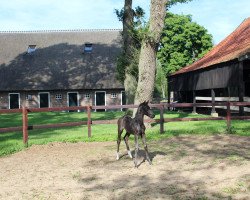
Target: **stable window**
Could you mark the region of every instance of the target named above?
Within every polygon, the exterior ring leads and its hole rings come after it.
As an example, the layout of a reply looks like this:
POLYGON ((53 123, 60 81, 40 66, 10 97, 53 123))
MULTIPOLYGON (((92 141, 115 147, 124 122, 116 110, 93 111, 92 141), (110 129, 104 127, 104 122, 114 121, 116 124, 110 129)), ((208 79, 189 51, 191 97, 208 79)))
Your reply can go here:
POLYGON ((93 49, 93 45, 90 43, 86 43, 84 47, 84 53, 91 53, 93 49))
POLYGON ((88 93, 84 95, 85 99, 90 99, 90 94, 88 93))
POLYGON ((111 93, 111 98, 117 98, 117 93, 111 93))
POLYGON ((62 94, 56 94, 55 97, 56 100, 61 100, 62 98, 62 94))
POLYGON ((36 45, 29 45, 27 51, 28 54, 33 54, 36 50, 36 45))
POLYGON ((27 95, 26 98, 26 100, 31 101, 32 99, 32 95, 27 95))

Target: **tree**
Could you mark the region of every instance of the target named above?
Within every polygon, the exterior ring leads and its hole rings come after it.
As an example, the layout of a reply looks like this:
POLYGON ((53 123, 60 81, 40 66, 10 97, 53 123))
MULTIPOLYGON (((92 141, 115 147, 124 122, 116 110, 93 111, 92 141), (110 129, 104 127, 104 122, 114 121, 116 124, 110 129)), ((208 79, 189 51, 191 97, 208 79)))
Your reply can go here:
POLYGON ((118 58, 117 65, 117 76, 120 81, 124 83, 126 98, 126 104, 134 104, 135 91, 137 86, 138 64, 138 54, 140 47, 140 42, 137 33, 138 27, 140 27, 143 22, 143 17, 145 13, 142 8, 136 7, 134 11, 132 8, 132 0, 125 0, 124 8, 120 10, 115 10, 116 13, 119 20, 123 22, 123 31, 122 35, 123 39, 123 50, 121 54, 118 58))
POLYGON ((167 75, 172 73, 187 65, 192 63, 201 57, 211 49, 213 45, 212 42, 212 35, 208 34, 208 31, 202 26, 192 21, 191 15, 180 15, 168 13, 165 19, 165 25, 163 31, 158 53, 157 52, 157 57, 164 69, 167 75))
POLYGON ((142 41, 141 51, 140 52, 138 68, 139 70, 138 82, 134 104, 138 104, 143 102, 152 100, 153 91, 155 82, 156 62, 156 53, 164 25, 164 21, 166 13, 167 0, 151 0, 150 16, 148 29, 147 33, 142 41))
POLYGON ((124 76, 125 76, 124 80, 124 84, 127 104, 133 103, 132 102, 134 98, 134 93, 136 81, 133 75, 129 72, 130 64, 129 60, 131 59, 133 50, 133 46, 134 42, 133 38, 129 32, 134 29, 133 28, 134 24, 133 23, 133 15, 132 4, 132 0, 125 0, 124 8, 122 16, 121 15, 123 22, 123 45, 122 62, 121 62, 124 67, 124 76))
MULTIPOLYGON (((116 11, 117 15, 122 19, 123 23, 123 33, 124 49, 123 53, 118 60, 118 71, 120 80, 124 81, 125 91, 126 91, 127 103, 132 102, 132 97, 135 95, 135 99, 134 103, 137 104, 142 102, 145 100, 151 100, 153 93, 155 79, 156 63, 156 51, 157 51, 162 29, 164 25, 164 20, 166 13, 167 8, 177 3, 184 3, 192 0, 151 0, 150 19, 148 25, 142 35, 142 40, 138 40, 137 42, 133 42, 133 38, 131 34, 135 31, 132 20, 132 16, 137 16, 141 17, 141 15, 136 15, 131 8, 132 6, 132 0, 125 0, 124 10, 120 12, 116 11), (134 87, 136 84, 137 78, 136 76, 137 68, 134 68, 134 64, 137 63, 136 58, 132 55, 136 55, 133 50, 137 49, 140 48, 140 52, 138 64, 138 69, 139 71, 138 78, 138 82, 137 86, 136 93, 134 94, 134 87), (127 40, 126 38, 130 38, 132 40, 127 40), (133 61, 131 63, 132 57, 133 61)), ((141 9, 139 13, 145 13, 141 9)))

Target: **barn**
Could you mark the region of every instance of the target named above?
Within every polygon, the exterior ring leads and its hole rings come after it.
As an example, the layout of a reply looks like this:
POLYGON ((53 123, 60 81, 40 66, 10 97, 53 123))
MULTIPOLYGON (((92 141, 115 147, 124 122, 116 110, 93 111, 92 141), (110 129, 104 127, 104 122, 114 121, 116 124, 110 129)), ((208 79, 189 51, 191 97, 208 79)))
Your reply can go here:
MULTIPOLYGON (((239 101, 241 102, 246 101, 250 102, 250 18, 247 18, 228 36, 212 49, 203 57, 192 64, 187 66, 172 74, 168 77, 169 85, 169 92, 171 97, 168 101, 189 102, 201 102, 234 101, 239 101)), ((250 112, 250 107, 241 108, 235 108, 241 115, 245 112, 250 112)), ((214 106, 211 110, 212 114, 216 114, 216 109, 214 106)), ((195 107, 193 112, 196 112, 195 107)))
POLYGON ((38 31, 16 32, 0 32, 0 109, 10 109, 19 108, 23 105, 32 108, 94 105, 120 105, 124 99, 124 87, 116 78, 115 72, 116 70, 116 59, 121 49, 121 30, 78 30, 56 31, 38 31))

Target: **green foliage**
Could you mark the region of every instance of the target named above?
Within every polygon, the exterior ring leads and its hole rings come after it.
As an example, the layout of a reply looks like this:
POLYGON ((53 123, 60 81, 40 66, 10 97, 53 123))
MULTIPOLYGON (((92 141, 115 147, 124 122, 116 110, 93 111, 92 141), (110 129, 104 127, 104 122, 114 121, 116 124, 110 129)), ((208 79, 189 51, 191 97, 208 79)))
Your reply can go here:
POLYGON ((165 21, 165 26, 163 31, 158 53, 157 56, 159 60, 165 69, 166 73, 170 74, 189 64, 193 63, 195 61, 200 58, 212 48, 212 37, 205 28, 192 21, 191 15, 180 15, 169 13, 167 13, 165 21))
MULTIPOLYGON (((138 27, 146 22, 144 20, 145 13, 143 9, 139 6, 137 6, 133 11, 134 21, 135 27, 138 27)), ((115 12, 119 21, 123 22, 124 14, 124 8, 120 9, 122 10, 115 9, 115 12)))
MULTIPOLYGON (((138 80, 138 70, 139 54, 141 46, 141 42, 146 31, 146 27, 144 19, 145 12, 142 8, 138 6, 133 11, 134 20, 133 23, 133 27, 129 32, 131 38, 133 38, 132 43, 130 44, 123 44, 125 45, 129 45, 130 47, 131 52, 130 53, 126 53, 125 51, 125 47, 123 47, 123 50, 119 56, 118 56, 116 64, 116 75, 118 80, 123 83, 125 79, 125 74, 128 73, 135 77, 136 80, 138 80)), ((115 11, 119 20, 123 22, 124 13, 124 9, 121 9, 120 11, 116 9, 115 11)))
POLYGON ((122 83, 124 83, 125 78, 125 74, 126 66, 130 65, 129 64, 126 57, 124 52, 123 52, 117 57, 116 66, 116 78, 122 83))
POLYGON ((155 87, 155 95, 153 96, 160 96, 162 98, 166 98, 167 92, 167 84, 168 86, 167 80, 166 73, 160 62, 157 60, 156 72, 155 87))
MULTIPOLYGON (((208 34, 205 28, 193 22, 191 16, 180 15, 176 15, 169 13, 166 14, 165 24, 157 55, 160 66, 157 66, 157 70, 155 88, 155 92, 156 96, 166 97, 167 91, 167 81, 165 76, 172 73, 202 57, 212 46, 212 36, 208 34)), ((148 25, 144 20, 144 10, 137 6, 133 11, 134 23, 129 33, 131 37, 134 41, 130 44, 124 44, 124 46, 129 45, 133 47, 129 54, 124 50, 117 59, 117 77, 123 84, 125 79, 125 75, 129 73, 131 75, 135 77, 135 80, 138 80, 138 72, 139 54, 142 41, 153 44, 155 40, 154 32, 149 32, 148 25)), ((178 3, 186 3, 193 0, 170 0, 166 6, 166 9, 178 3)), ((124 21, 124 9, 120 10, 121 11, 116 10, 116 13, 120 21, 124 21)))
POLYGON ((137 6, 135 9, 134 15, 134 19, 135 27, 140 27, 144 25, 145 23, 144 19, 145 13, 143 9, 141 7, 137 6))
POLYGON ((119 56, 118 56, 116 64, 116 77, 119 81, 123 83, 125 78, 125 70, 136 78, 137 81, 138 79, 138 71, 139 53, 139 48, 133 48, 133 50, 132 55, 128 59, 125 55, 123 51, 119 56))
POLYGON ((235 134, 236 132, 235 127, 233 126, 229 126, 231 127, 227 127, 226 132, 226 133, 231 134, 235 134))
POLYGON ((187 3, 193 0, 169 0, 167 4, 167 8, 168 8, 178 3, 187 3))

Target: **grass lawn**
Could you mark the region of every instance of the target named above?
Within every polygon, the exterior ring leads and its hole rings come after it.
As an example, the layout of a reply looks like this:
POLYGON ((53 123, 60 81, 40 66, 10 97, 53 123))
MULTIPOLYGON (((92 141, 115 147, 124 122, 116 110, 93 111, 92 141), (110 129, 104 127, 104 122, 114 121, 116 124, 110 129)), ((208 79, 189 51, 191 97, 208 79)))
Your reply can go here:
MULTIPOLYGON (((117 125, 112 124, 110 125, 92 125, 92 137, 88 139, 87 126, 81 126, 65 128, 33 130, 29 130, 29 146, 35 144, 45 144, 51 142, 75 142, 82 141, 86 142, 91 141, 115 141, 117 136, 117 125)), ((159 124, 153 124, 152 128, 147 129, 147 140, 156 140, 173 136, 192 134, 199 134, 206 135, 226 133, 226 121, 194 121, 192 122, 170 122, 164 124, 165 132, 160 135, 159 128, 160 130, 159 124)), ((86 121, 87 117, 86 113, 70 112, 47 112, 43 113, 29 113, 29 125, 47 124, 67 122, 86 121)), ((22 142, 22 132, 12 132, 10 133, 4 133, 0 134, 0 156, 7 155, 24 149, 24 146, 22 142)), ((21 114, 0 114, 0 127, 13 127, 22 125, 22 118, 21 114)), ((250 121, 240 121, 232 121, 232 133, 239 135, 250 136, 250 121)), ((116 119, 123 115, 123 112, 113 112, 92 112, 92 120, 101 120, 116 119)), ((164 112, 164 118, 202 117, 207 117, 204 115, 196 115, 173 111, 173 112, 164 112)), ((159 113, 157 113, 156 118, 160 119, 159 113)), ((134 140, 132 136, 130 140, 134 140)))

